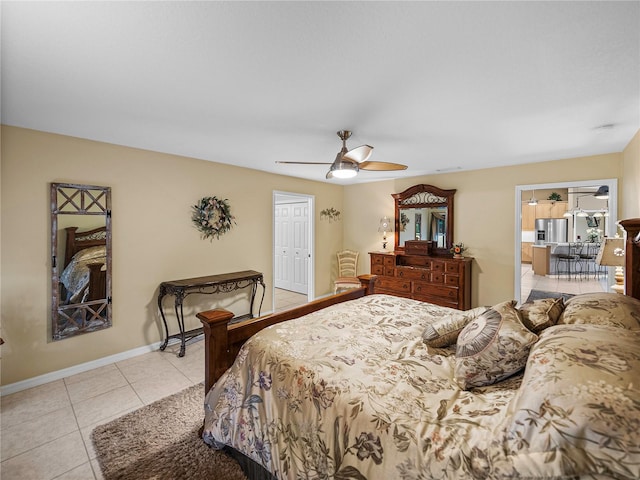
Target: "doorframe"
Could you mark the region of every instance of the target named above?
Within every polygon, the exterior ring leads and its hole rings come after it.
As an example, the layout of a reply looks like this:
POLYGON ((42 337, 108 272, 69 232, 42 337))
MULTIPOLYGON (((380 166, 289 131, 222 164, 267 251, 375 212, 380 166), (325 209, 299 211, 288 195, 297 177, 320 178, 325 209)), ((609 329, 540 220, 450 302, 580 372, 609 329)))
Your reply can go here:
MULTIPOLYGON (((522 262, 521 258, 522 238, 522 192, 529 190, 536 190, 560 188, 573 188, 597 185, 607 185, 609 188, 609 198, 608 203, 609 215, 605 235, 609 237, 613 237, 617 231, 618 195, 618 180, 614 178, 610 179, 600 179, 562 182, 519 185, 515 186, 515 224, 514 241, 515 245, 514 254, 515 261, 514 282, 514 297, 520 304, 521 292, 522 262)), ((608 275, 608 283, 613 284, 613 275, 608 275)))
POLYGON ((302 201, 306 201, 309 212, 309 219, 307 233, 307 239, 309 247, 309 257, 307 285, 307 300, 311 302, 314 298, 315 258, 315 246, 314 242, 315 234, 315 195, 274 190, 272 196, 272 310, 276 311, 275 290, 275 281, 273 281, 275 273, 275 237, 276 233, 275 224, 275 215, 276 201, 277 197, 289 197, 293 200, 296 199, 302 201))

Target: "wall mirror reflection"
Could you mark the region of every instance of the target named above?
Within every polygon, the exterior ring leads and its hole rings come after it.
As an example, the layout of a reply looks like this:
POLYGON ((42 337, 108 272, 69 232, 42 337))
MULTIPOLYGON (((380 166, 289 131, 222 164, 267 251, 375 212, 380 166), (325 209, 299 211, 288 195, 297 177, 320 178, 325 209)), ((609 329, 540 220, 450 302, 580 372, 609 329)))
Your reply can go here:
POLYGON ((444 190, 431 185, 421 184, 415 185, 400 193, 393 195, 395 202, 395 250, 403 250, 407 240, 415 240, 432 241, 431 251, 435 254, 447 254, 453 243, 453 199, 456 189, 444 190))
POLYGON ((400 210, 399 245, 404 245, 405 241, 410 240, 425 240, 433 242, 432 245, 436 248, 446 248, 446 238, 447 207, 440 207, 428 208, 407 208, 400 210))
POLYGON ((52 318, 52 340, 58 340, 110 327, 112 323, 111 308, 111 193, 110 187, 55 183, 51 183, 51 192, 52 318))

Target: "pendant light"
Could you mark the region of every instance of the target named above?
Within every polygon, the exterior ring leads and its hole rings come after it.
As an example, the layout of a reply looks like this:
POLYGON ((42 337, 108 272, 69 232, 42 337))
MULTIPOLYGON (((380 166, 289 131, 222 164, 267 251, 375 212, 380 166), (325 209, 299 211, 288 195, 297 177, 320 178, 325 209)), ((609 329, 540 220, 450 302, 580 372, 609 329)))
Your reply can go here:
POLYGON ((533 190, 533 195, 530 199, 528 203, 528 205, 533 206, 537 205, 538 203, 537 199, 535 197, 535 190, 533 190))

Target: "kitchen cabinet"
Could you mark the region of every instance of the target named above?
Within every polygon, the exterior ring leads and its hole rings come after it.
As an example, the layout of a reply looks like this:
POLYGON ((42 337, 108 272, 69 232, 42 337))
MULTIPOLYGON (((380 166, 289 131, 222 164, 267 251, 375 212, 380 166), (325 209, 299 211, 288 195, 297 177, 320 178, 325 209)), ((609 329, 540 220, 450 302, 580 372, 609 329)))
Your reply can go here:
MULTIPOLYGON (((553 202, 549 201, 547 202, 539 202, 535 207, 535 218, 562 218, 564 214, 567 210, 568 202, 564 201, 559 201, 553 202)), ((526 230, 523 226, 523 230, 526 230)))
POLYGON ((526 202, 522 202, 522 231, 532 231, 535 229, 536 209, 536 205, 530 205, 526 202))
POLYGON ((534 243, 532 242, 521 242, 521 263, 525 263, 529 264, 532 263, 533 259, 533 247, 534 243))
POLYGON ((550 273, 550 259, 551 245, 537 245, 532 248, 533 250, 533 258, 532 265, 533 271, 535 275, 545 276, 550 273))

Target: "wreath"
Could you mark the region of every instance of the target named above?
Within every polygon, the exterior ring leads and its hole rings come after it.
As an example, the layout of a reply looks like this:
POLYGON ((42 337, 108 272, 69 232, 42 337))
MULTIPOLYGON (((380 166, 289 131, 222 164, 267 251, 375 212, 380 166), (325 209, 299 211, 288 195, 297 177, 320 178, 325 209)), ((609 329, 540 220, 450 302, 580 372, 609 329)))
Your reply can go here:
POLYGON ((192 206, 193 213, 192 220, 195 226, 202 234, 203 239, 209 238, 212 240, 214 236, 219 239, 220 236, 230 230, 235 223, 235 218, 231 213, 230 206, 227 199, 221 200, 214 196, 202 198, 198 204, 192 206))

